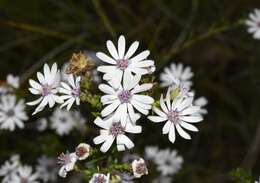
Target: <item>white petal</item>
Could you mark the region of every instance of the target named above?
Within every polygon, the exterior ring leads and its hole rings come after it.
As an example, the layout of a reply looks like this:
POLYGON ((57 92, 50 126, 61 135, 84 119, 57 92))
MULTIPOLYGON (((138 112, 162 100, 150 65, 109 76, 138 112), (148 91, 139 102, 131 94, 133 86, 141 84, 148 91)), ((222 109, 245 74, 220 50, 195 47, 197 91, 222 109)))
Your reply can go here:
POLYGON ((149 50, 146 50, 142 52, 135 56, 136 57, 131 58, 131 60, 134 64, 134 62, 138 62, 143 60, 147 58, 149 56, 150 52, 149 50))
POLYGON ((190 107, 189 107, 185 109, 181 112, 181 115, 188 115, 193 114, 199 112, 200 108, 201 107, 196 106, 192 106, 190 107))
POLYGON ((118 135, 117 140, 117 144, 123 144, 129 149, 133 148, 134 146, 134 144, 127 136, 123 135, 118 135))
POLYGON ((104 84, 100 84, 98 87, 101 91, 107 94, 114 94, 115 92, 113 88, 108 85, 104 84))
POLYGON ((170 142, 174 143, 176 138, 175 127, 172 123, 172 127, 171 125, 170 130, 168 136, 168 137, 170 141, 170 142))
MULTIPOLYGON (((170 133, 169 132, 172 125, 173 125, 171 121, 168 120, 163 127, 162 132, 164 134, 170 133)), ((173 126, 173 128, 174 128, 174 127, 173 126)))
POLYGON ((29 83, 31 86, 32 87, 38 90, 41 90, 42 88, 42 86, 38 83, 35 81, 31 79, 30 78, 29 83))
POLYGON ((194 123, 199 122, 203 120, 202 116, 197 115, 195 116, 181 116, 180 119, 187 122, 192 123, 194 123))
POLYGON ((124 58, 127 59, 131 57, 135 52, 137 49, 139 45, 139 43, 140 42, 136 41, 132 43, 129 48, 127 52, 128 53, 126 53, 124 58))
POLYGON ((117 60, 118 58, 119 60, 119 57, 116 49, 113 43, 111 42, 113 41, 108 40, 107 43, 107 48, 112 57, 117 60))
POLYGON ((122 35, 121 35, 118 40, 118 54, 120 59, 123 59, 124 58, 125 50, 125 37, 122 35))
POLYGON ((190 135, 181 128, 179 124, 177 124, 175 125, 178 132, 180 136, 184 138, 185 139, 191 139, 190 135))
POLYGON ((109 135, 106 140, 102 145, 100 149, 100 151, 104 152, 103 153, 107 152, 113 143, 114 139, 115 138, 111 135, 109 135))
POLYGON ((162 122, 167 120, 167 118, 166 117, 154 116, 148 116, 148 119, 152 121, 157 123, 158 122, 162 122))
POLYGON ((113 103, 109 105, 102 110, 101 115, 104 117, 110 114, 120 105, 120 101, 118 100, 113 103))
POLYGON ((183 121, 179 123, 181 124, 180 125, 184 128, 188 130, 196 132, 199 131, 198 128, 193 125, 190 124, 183 121))
POLYGON ((110 57, 105 54, 101 52, 98 52, 96 55, 99 59, 107 63, 112 64, 116 64, 116 61, 110 57))

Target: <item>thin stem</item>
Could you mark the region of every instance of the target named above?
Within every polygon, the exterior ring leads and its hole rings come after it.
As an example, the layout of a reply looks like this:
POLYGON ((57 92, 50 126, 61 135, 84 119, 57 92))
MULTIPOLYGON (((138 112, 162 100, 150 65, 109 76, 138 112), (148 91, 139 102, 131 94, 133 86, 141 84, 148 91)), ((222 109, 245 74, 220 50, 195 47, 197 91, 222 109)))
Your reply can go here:
POLYGON ((97 13, 100 17, 103 22, 104 25, 107 30, 110 34, 111 36, 115 38, 116 37, 116 33, 111 24, 106 14, 105 15, 105 11, 103 10, 99 0, 92 0, 92 2, 94 5, 94 7, 97 13))

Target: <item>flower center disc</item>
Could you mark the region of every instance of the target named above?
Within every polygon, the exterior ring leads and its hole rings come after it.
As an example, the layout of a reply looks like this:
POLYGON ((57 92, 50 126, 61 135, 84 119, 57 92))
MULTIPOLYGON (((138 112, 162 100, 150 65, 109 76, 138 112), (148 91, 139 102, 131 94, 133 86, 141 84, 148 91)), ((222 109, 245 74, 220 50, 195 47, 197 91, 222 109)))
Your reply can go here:
POLYGON ((99 175, 95 177, 94 182, 95 183, 105 183, 106 181, 104 176, 103 175, 99 175))
POLYGON ((131 92, 127 90, 125 90, 121 92, 118 94, 118 97, 121 103, 129 103, 129 102, 131 98, 131 92))
POLYGON ((167 116, 169 118, 167 119, 174 123, 177 123, 179 120, 179 112, 176 110, 170 110, 167 116))
POLYGON ((125 70, 129 65, 129 60, 127 59, 118 59, 117 62, 117 67, 122 70, 125 70))
POLYGON ((136 172, 139 174, 145 174, 146 170, 147 169, 145 164, 143 163, 139 163, 136 168, 136 172))
POLYGON ((47 96, 47 95, 51 94, 51 88, 52 90, 51 86, 50 86, 46 84, 47 85, 43 85, 42 88, 42 94, 43 96, 47 96))
POLYGON ((114 122, 111 126, 109 130, 110 134, 111 134, 115 137, 121 134, 124 134, 124 129, 121 124, 120 122, 114 122))

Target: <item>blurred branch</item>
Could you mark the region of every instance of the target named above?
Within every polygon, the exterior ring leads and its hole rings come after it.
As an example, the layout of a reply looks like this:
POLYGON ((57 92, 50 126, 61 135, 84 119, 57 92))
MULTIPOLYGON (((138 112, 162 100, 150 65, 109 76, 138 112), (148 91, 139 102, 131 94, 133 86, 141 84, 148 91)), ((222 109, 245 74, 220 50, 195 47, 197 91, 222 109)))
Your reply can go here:
POLYGON ((48 60, 54 57, 63 51, 67 49, 73 45, 77 42, 84 38, 86 35, 86 33, 83 33, 78 36, 65 42, 59 46, 49 52, 37 61, 36 62, 35 64, 30 67, 28 71, 27 71, 22 75, 20 80, 21 84, 24 84, 32 74, 42 66, 48 60))
POLYGON ((194 38, 189 40, 182 45, 181 45, 178 47, 172 47, 168 52, 164 58, 162 60, 162 64, 158 65, 157 70, 158 71, 170 62, 170 60, 169 60, 173 55, 177 54, 182 51, 202 41, 212 37, 223 32, 230 31, 228 30, 234 29, 244 24, 244 20, 240 20, 234 23, 235 24, 224 25, 216 28, 210 29, 205 33, 201 34, 194 38))
POLYGON ((31 36, 23 37, 19 38, 7 43, 8 44, 3 44, 0 48, 0 52, 3 52, 13 48, 21 44, 25 44, 26 43, 31 42, 39 38, 38 36, 34 36, 30 35, 31 36))
POLYGON ((71 38, 70 36, 60 32, 49 30, 45 28, 28 24, 24 23, 22 23, 11 21, 0 21, 0 24, 21 29, 33 32, 40 33, 40 34, 48 36, 53 37, 64 40, 70 39, 71 38))
POLYGON ((116 33, 114 29, 105 13, 105 11, 103 10, 99 0, 92 0, 92 2, 97 13, 100 17, 103 22, 104 25, 107 30, 114 39, 116 37, 116 33))
POLYGON ((246 156, 243 162, 242 161, 242 166, 249 170, 253 168, 254 164, 255 164, 258 157, 259 157, 260 145, 260 123, 257 128, 257 129, 254 139, 253 139, 246 156))

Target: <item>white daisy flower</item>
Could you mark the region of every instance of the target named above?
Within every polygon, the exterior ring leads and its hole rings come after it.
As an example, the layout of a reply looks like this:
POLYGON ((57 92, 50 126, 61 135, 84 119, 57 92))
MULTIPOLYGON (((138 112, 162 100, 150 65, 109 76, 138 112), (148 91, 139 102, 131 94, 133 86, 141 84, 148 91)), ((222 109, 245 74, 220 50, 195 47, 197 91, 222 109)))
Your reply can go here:
POLYGON ((55 159, 54 158, 50 158, 44 155, 37 160, 38 163, 36 167, 36 170, 39 176, 39 178, 43 180, 43 182, 53 182, 57 181, 58 167, 55 159))
POLYGON ((118 151, 123 151, 127 148, 128 149, 130 149, 134 147, 134 143, 124 134, 127 133, 135 133, 133 134, 141 133, 142 129, 142 127, 140 126, 136 126, 131 123, 126 123, 124 127, 121 122, 116 120, 113 117, 103 120, 99 117, 95 119, 94 123, 98 126, 104 129, 100 130, 100 135, 94 138, 94 140, 93 140, 95 144, 99 144, 103 143, 100 149, 100 151, 105 152, 103 153, 107 152, 115 140, 116 140, 117 147, 118 151))
POLYGON ((71 110, 70 109, 75 101, 76 103, 76 105, 80 105, 80 83, 81 77, 76 77, 74 81, 74 77, 71 73, 68 77, 67 82, 68 80, 68 84, 64 82, 61 82, 61 87, 59 88, 59 92, 63 94, 65 94, 60 96, 61 99, 65 101, 64 102, 61 106, 61 108, 67 106, 67 110, 71 110))
POLYGON ((82 114, 78 111, 74 111, 70 113, 72 113, 73 120, 75 124, 75 128, 79 131, 83 133, 86 131, 86 120, 84 116, 82 116, 82 114))
POLYGON ((32 167, 26 165, 24 166, 20 166, 17 171, 17 173, 13 174, 12 174, 11 178, 11 182, 14 183, 41 183, 36 179, 38 179, 38 175, 37 173, 33 173, 33 171, 32 167))
POLYGON ((149 114, 148 113, 151 108, 151 104, 155 101, 152 97, 144 95, 138 93, 146 91, 152 88, 153 84, 142 84, 140 85, 138 84, 142 76, 138 75, 132 76, 130 73, 126 72, 123 79, 123 85, 119 85, 121 86, 117 89, 114 89, 112 85, 112 87, 106 84, 100 84, 99 87, 100 90, 106 94, 100 98, 103 105, 107 105, 101 112, 101 116, 105 117, 109 115, 115 111, 114 117, 117 119, 120 119, 122 123, 125 123, 128 115, 126 114, 129 114, 131 120, 134 121, 136 120, 136 115, 134 111, 134 108, 141 113, 145 115, 149 114))
POLYGON ((208 104, 208 100, 204 97, 200 97, 194 100, 194 104, 195 106, 199 106, 201 108, 199 112, 199 113, 203 115, 208 113, 207 109, 204 107, 208 104))
POLYGON ((57 65, 58 64, 54 63, 51 68, 46 64, 44 66, 44 74, 37 72, 37 77, 39 81, 39 83, 31 79, 29 81, 30 86, 29 90, 32 94, 36 95, 40 95, 40 98, 34 101, 26 103, 29 105, 33 106, 39 104, 37 108, 35 110, 33 114, 33 115, 43 110, 46 105, 49 105, 50 109, 51 108, 56 104, 54 103, 63 103, 63 100, 57 95, 60 82, 60 72, 61 71, 57 70, 57 65))
POLYGON ((162 130, 163 134, 169 134, 168 137, 171 142, 174 143, 176 135, 175 128, 179 134, 179 135, 185 139, 191 139, 190 135, 186 132, 182 128, 192 131, 196 132, 199 130, 193 125, 189 123, 195 123, 199 122, 203 120, 202 116, 197 114, 199 113, 200 107, 196 106, 192 106, 193 98, 194 97, 181 97, 175 98, 171 103, 170 95, 170 91, 168 90, 165 101, 162 94, 160 100, 160 104, 161 110, 154 106, 154 112, 159 116, 147 116, 149 117, 147 118, 156 123, 161 122, 167 121, 164 126, 162 130))
POLYGON ((135 160, 132 162, 132 168, 134 176, 134 177, 139 178, 144 175, 147 175, 148 174, 148 170, 145 162, 144 159, 140 158, 141 159, 135 160))
POLYGON ((19 100, 17 104, 16 96, 12 95, 3 95, 5 96, 1 96, 0 101, 0 128, 2 129, 6 129, 12 131, 14 131, 16 126, 20 128, 24 128, 24 121, 28 119, 28 117, 25 111, 25 105, 24 100, 19 100))
POLYGON ((73 116, 73 112, 68 111, 57 108, 54 112, 50 118, 51 125, 50 126, 51 128, 55 130, 57 134, 61 136, 69 134, 75 126, 76 123, 75 122, 73 116))
POLYGON ((95 173, 92 177, 90 181, 88 182, 91 183, 109 183, 110 175, 110 174, 105 175, 100 173, 95 173))
POLYGON ((179 88, 182 92, 182 90, 187 91, 189 91, 191 86, 192 86, 192 81, 190 80, 193 76, 193 72, 192 72, 190 67, 185 67, 185 69, 182 63, 177 64, 173 63, 172 63, 170 67, 165 68, 163 73, 160 74, 161 86, 164 87, 169 87, 174 88, 172 89, 179 88))
POLYGON ((255 183, 260 183, 260 176, 258 181, 255 181, 255 183))
POLYGON ((20 82, 19 84, 20 78, 17 76, 15 76, 11 74, 9 74, 8 73, 7 78, 6 80, 8 85, 12 86, 12 87, 17 89, 18 87, 19 89, 20 82))
POLYGON ((68 172, 73 170, 76 162, 77 161, 77 157, 75 153, 72 153, 66 152, 66 154, 62 153, 58 158, 58 164, 62 166, 61 167, 58 174, 60 174, 58 175, 64 178, 66 177, 68 172))
POLYGON ((254 12, 250 13, 249 16, 248 20, 245 21, 247 22, 245 22, 248 27, 248 33, 249 33, 253 34, 253 38, 256 39, 260 39, 260 9, 255 9, 254 12))
POLYGON ((115 46, 109 39, 107 42, 107 48, 109 52, 112 57, 109 56, 104 53, 100 52, 99 51, 96 55, 97 57, 104 62, 108 63, 109 65, 104 66, 100 66, 96 69, 100 72, 105 73, 103 77, 103 79, 108 80, 112 82, 116 85, 120 83, 122 79, 123 75, 124 72, 127 71, 140 75, 148 74, 149 71, 145 68, 155 65, 153 60, 147 60, 148 55, 149 57, 150 51, 146 50, 133 57, 133 55, 136 51, 139 45, 139 44, 138 40, 131 44, 127 52, 125 52, 126 50, 125 36, 121 35, 118 40, 118 50, 115 46))
POLYGON ((0 177, 3 177, 2 182, 3 183, 10 183, 11 179, 10 181, 12 174, 13 174, 17 172, 18 168, 20 165, 20 156, 18 155, 15 155, 11 156, 10 160, 5 161, 3 165, 0 168, 0 177))
POLYGON ((173 175, 177 173, 182 167, 183 161, 183 159, 180 155, 179 157, 176 150, 169 151, 171 150, 169 149, 164 149, 166 150, 162 150, 158 151, 158 152, 154 160, 154 161, 157 165, 157 170, 160 171, 163 176, 173 175))
POLYGON ((156 156, 159 150, 157 146, 149 146, 145 147, 145 157, 148 159, 154 159, 156 156))
POLYGON ((98 72, 96 71, 98 70, 92 70, 91 74, 91 78, 94 83, 96 84, 100 84, 101 82, 101 78, 98 72))
POLYGON ((89 144, 84 143, 80 143, 75 150, 75 152, 77 156, 78 160, 83 160, 89 157, 91 148, 89 144))

